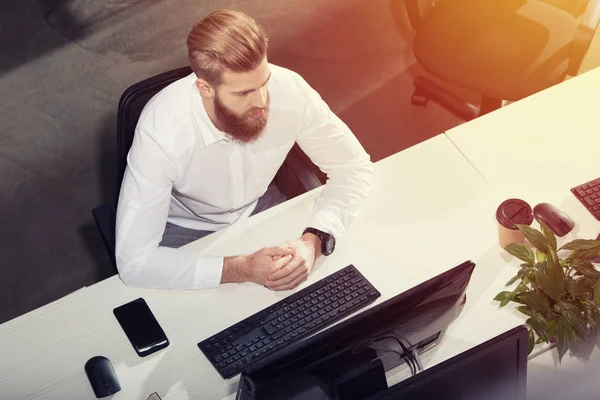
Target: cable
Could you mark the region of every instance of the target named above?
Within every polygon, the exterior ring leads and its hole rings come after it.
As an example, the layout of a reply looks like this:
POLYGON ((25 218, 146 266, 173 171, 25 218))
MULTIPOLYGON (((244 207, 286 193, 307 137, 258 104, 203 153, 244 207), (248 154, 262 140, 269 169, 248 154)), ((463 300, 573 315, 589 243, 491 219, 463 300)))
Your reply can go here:
POLYGON ((408 352, 407 356, 412 362, 414 366, 416 363, 416 368, 419 372, 423 371, 423 367, 418 350, 417 345, 412 345, 409 340, 402 335, 398 333, 393 332, 380 338, 390 338, 394 339, 398 342, 405 352, 408 352))
POLYGON ((405 354, 403 355, 396 351, 390 350, 399 355, 400 357, 405 359, 411 370, 411 374, 414 376, 417 371, 417 365, 420 365, 420 362, 418 362, 414 359, 414 355, 398 337, 392 335, 388 335, 384 336, 381 336, 373 341, 380 341, 387 338, 395 340, 399 344, 405 354))
POLYGON ((390 333, 390 335, 400 342, 401 341, 407 345, 411 354, 411 357, 416 364, 417 364, 419 372, 423 370, 423 366, 418 351, 417 345, 412 345, 408 339, 407 339, 402 335, 398 333, 392 332, 394 333, 390 333))
POLYGON ((423 370, 423 367, 418 350, 417 345, 412 345, 409 340, 404 337, 404 336, 400 334, 396 334, 400 337, 400 339, 406 342, 407 343, 413 357, 413 359, 416 363, 418 367, 419 372, 423 370))
POLYGON ((416 373, 415 365, 413 363, 407 355, 402 354, 399 352, 398 351, 389 349, 388 351, 395 353, 402 359, 405 359, 406 362, 409 366, 411 371, 411 375, 414 376, 416 373))

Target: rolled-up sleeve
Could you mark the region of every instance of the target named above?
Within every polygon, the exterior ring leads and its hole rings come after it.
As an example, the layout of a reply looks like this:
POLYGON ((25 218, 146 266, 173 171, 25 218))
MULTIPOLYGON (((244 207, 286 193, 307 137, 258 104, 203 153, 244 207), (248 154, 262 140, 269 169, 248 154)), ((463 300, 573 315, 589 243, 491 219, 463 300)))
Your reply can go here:
POLYGON ((171 198, 171 189, 177 175, 177 167, 172 164, 165 152, 155 140, 143 128, 138 128, 128 158, 128 164, 121 187, 117 209, 116 232, 116 248, 115 255, 120 278, 126 285, 139 287, 169 289, 199 289, 216 287, 220 284, 224 257, 201 255, 182 249, 176 249, 159 246, 166 224, 171 198))
POLYGON ((304 82, 302 93, 306 98, 302 127, 297 138, 298 144, 307 155, 327 176, 327 181, 316 203, 313 215, 310 221, 309 226, 332 234, 336 239, 341 237, 357 214, 370 190, 373 178, 373 165, 369 156, 346 124, 333 113, 317 92, 304 82))

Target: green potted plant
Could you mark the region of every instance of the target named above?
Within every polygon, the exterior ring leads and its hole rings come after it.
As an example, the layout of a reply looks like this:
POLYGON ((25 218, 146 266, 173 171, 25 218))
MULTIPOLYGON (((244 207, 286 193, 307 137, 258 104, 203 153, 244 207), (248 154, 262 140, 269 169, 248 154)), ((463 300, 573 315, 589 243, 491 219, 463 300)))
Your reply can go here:
POLYGON ((543 343, 556 342, 560 361, 567 351, 591 340, 597 340, 600 330, 600 273, 588 259, 600 254, 600 240, 577 239, 558 247, 555 235, 545 224, 541 223, 541 231, 526 225, 516 225, 535 249, 520 243, 512 243, 505 247, 506 251, 524 262, 515 276, 505 286, 517 285, 512 291, 502 291, 493 299, 500 302, 500 308, 511 302, 518 303, 516 309, 528 317, 526 323, 529 328, 529 354, 536 344, 543 343))

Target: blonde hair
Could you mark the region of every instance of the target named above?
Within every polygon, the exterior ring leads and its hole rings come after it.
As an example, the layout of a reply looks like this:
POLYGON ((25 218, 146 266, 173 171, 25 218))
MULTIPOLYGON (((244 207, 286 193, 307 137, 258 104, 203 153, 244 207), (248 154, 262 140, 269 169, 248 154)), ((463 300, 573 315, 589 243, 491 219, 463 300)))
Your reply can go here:
POLYGON ((188 36, 187 42, 189 62, 196 76, 207 81, 210 85, 217 86, 222 83, 222 72, 226 70, 232 72, 248 72, 254 70, 266 56, 268 44, 268 40, 264 29, 252 18, 240 11, 222 10, 213 12, 194 26, 188 36))

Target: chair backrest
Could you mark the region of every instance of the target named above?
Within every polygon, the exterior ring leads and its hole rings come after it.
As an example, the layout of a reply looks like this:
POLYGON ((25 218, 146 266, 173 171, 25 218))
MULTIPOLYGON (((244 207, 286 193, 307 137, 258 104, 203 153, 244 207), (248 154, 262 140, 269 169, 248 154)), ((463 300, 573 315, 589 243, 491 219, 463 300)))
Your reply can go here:
POLYGON ((587 52, 599 26, 600 20, 600 0, 589 0, 589 1, 581 18, 575 33, 575 37, 571 46, 569 61, 568 74, 574 76, 578 74, 580 68, 585 55, 587 52))
POLYGON ((123 94, 119 102, 118 111, 117 134, 117 155, 118 185, 119 189, 124 174, 127 162, 127 156, 133 140, 136 126, 143 108, 150 99, 161 90, 170 84, 192 73, 192 69, 188 66, 162 73, 139 82, 129 87, 123 94))
POLYGON ((412 27, 416 32, 420 29, 422 22, 433 7, 435 7, 439 0, 406 0, 404 4, 405 4, 406 12, 412 27))

